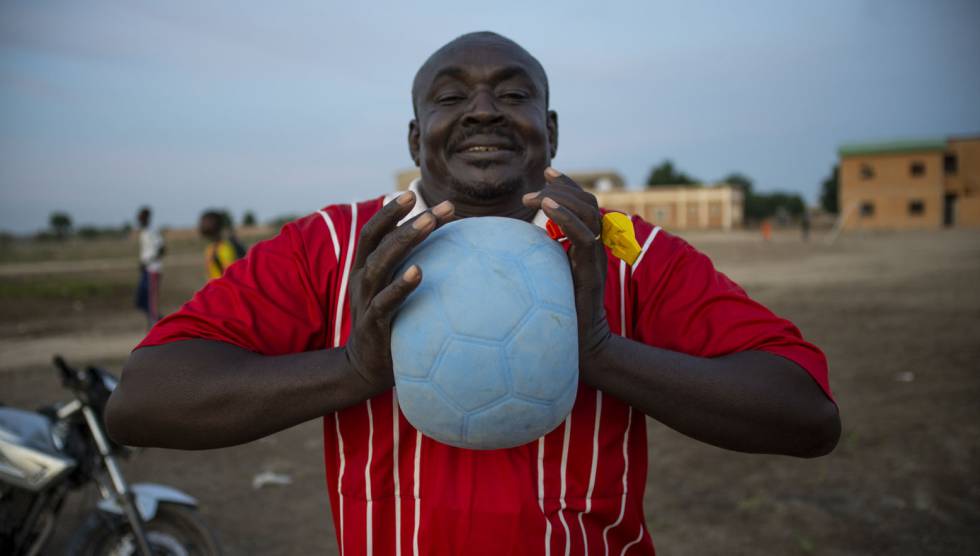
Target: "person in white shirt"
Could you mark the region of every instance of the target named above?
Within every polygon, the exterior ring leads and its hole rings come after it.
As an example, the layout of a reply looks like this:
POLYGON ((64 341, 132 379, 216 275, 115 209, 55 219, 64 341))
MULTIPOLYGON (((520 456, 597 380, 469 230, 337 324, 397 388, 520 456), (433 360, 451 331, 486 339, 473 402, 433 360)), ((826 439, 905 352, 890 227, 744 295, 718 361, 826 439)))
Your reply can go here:
POLYGON ((165 252, 165 246, 163 238, 159 231, 150 226, 152 215, 150 207, 143 207, 138 211, 137 220, 140 228, 139 241, 140 278, 136 294, 136 306, 146 313, 149 328, 159 320, 159 292, 162 269, 162 258, 165 252))

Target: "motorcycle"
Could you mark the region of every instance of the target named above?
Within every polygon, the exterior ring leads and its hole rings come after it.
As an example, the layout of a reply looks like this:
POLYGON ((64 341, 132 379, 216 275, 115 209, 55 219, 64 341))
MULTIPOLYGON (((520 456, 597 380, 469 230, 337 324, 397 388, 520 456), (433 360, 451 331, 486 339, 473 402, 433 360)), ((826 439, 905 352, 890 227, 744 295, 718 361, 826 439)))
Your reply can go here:
POLYGON ((216 537, 198 516, 196 499, 169 486, 149 483, 127 484, 116 459, 129 456, 133 450, 112 442, 104 430, 103 412, 110 394, 118 382, 113 375, 101 369, 89 367, 82 371, 72 368, 60 356, 53 358, 64 387, 74 393, 73 401, 44 407, 35 412, 0 406, 0 554, 36 556, 41 553, 57 524, 60 510, 69 492, 94 484, 101 496, 95 507, 71 537, 67 553, 74 555, 215 555, 221 552, 216 537))

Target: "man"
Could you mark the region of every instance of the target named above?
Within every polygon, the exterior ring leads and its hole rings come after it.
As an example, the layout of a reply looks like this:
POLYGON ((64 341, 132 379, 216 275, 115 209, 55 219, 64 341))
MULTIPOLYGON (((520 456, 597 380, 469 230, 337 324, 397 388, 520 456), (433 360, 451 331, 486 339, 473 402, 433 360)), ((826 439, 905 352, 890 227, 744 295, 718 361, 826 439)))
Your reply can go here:
POLYGON ((244 256, 245 250, 235 237, 226 214, 215 210, 208 210, 202 214, 199 220, 199 234, 210 242, 205 249, 205 267, 208 279, 220 278, 228 267, 240 258, 244 256))
POLYGON ((634 216, 633 221, 643 251, 632 266, 609 256, 600 242, 601 214, 594 197, 549 166, 557 151, 558 118, 548 107, 548 82, 542 66, 518 44, 491 32, 460 36, 433 54, 417 73, 412 90, 415 118, 409 124, 408 145, 422 180, 386 204, 384 199, 327 208, 285 226, 278 237, 254 246, 248 257, 196 295, 181 311, 162 321, 133 353, 108 408, 109 432, 122 443, 193 449, 227 446, 249 441, 316 417, 324 416, 325 466, 341 554, 651 554, 654 548, 645 527, 642 504, 647 457, 644 413, 694 438, 733 450, 811 457, 829 453, 840 435, 837 408, 830 398, 825 357, 789 324, 753 301, 691 246, 634 216), (411 249, 447 220, 488 215, 507 216, 540 223, 550 219, 566 233, 578 313, 581 385, 573 412, 561 426, 536 442, 506 450, 475 451, 452 448, 420 435, 398 412, 389 350, 391 317, 403 299, 424 280, 425 269, 412 266, 396 277, 393 272, 411 249))
POLYGON ((162 272, 162 259, 165 252, 165 244, 162 236, 159 231, 151 227, 152 213, 150 207, 142 207, 137 214, 137 219, 139 230, 139 242, 140 276, 136 294, 136 306, 146 314, 148 327, 152 327, 160 319, 159 308, 159 291, 162 272))

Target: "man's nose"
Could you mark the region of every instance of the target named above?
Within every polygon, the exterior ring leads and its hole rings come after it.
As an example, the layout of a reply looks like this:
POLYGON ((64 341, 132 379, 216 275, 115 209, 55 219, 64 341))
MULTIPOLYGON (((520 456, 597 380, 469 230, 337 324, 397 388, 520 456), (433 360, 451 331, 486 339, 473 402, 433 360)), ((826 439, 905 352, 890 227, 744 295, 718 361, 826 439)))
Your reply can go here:
POLYGON ((462 120, 462 125, 491 125, 503 123, 504 118, 503 114, 498 110, 495 97, 491 91, 478 91, 473 97, 462 120))

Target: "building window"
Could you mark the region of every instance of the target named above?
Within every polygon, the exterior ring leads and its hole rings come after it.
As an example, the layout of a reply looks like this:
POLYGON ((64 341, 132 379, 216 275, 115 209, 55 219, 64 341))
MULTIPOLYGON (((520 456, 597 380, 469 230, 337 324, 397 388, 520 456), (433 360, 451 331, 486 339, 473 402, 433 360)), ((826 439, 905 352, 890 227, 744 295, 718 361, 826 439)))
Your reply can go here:
POLYGON ((957 157, 955 153, 947 153, 944 157, 944 169, 945 173, 949 175, 953 175, 957 174, 958 170, 958 161, 957 157))
POLYGON ((908 211, 910 216, 922 216, 924 213, 924 201, 920 200, 910 200, 908 206, 908 211))
POLYGON ((860 209, 860 213, 861 217, 870 217, 874 216, 875 208, 874 203, 869 201, 861 202, 860 209))
POLYGON ((875 174, 872 165, 866 164, 862 164, 859 171, 861 179, 868 180, 873 178, 875 174))
POLYGON ((911 176, 916 177, 920 177, 925 175, 925 164, 921 161, 913 161, 910 165, 910 172, 911 176))

